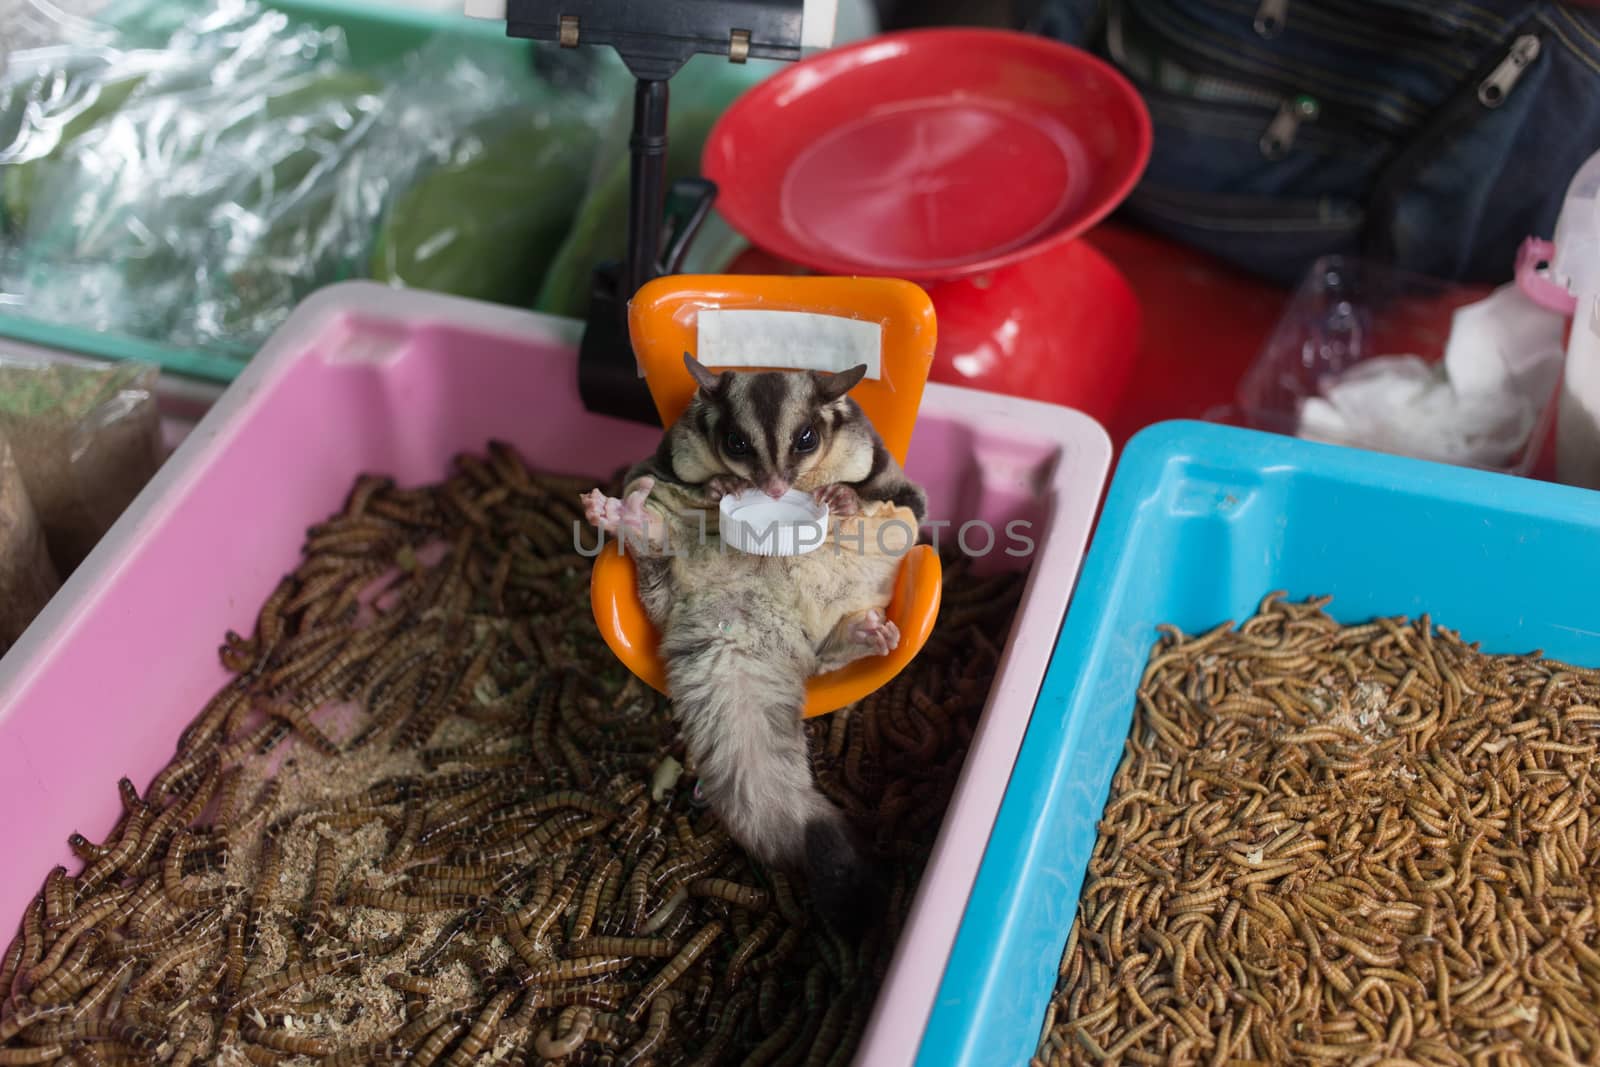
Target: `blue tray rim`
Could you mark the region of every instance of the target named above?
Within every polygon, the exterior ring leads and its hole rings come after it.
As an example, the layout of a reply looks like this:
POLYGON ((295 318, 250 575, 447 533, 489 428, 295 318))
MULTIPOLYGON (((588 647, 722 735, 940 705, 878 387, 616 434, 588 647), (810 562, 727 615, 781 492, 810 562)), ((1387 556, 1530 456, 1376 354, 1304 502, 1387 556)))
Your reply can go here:
MULTIPOLYGON (((1137 579, 1126 547, 1143 508, 1161 488, 1167 467, 1200 450, 1227 455, 1236 465, 1267 471, 1286 466, 1314 469, 1318 477, 1354 485, 1405 489, 1416 496, 1443 502, 1469 502, 1535 520, 1580 524, 1594 528, 1600 541, 1600 492, 1501 473, 1304 440, 1285 435, 1194 420, 1170 420, 1151 425, 1129 438, 1117 466, 1034 707, 1060 700, 1067 724, 1059 742, 1036 714, 1030 720, 984 851, 918 1052, 917 1067, 954 1064, 990 1066, 999 1062, 984 1044, 984 1016, 999 993, 996 988, 1018 949, 1011 908, 1015 888, 1029 879, 1043 845, 1036 831, 1053 783, 1060 777, 1084 727, 1085 680, 1094 678, 1110 637, 1100 623, 1126 583, 1137 579)), ((1076 902, 1082 879, 1063 888, 1076 902)), ((1039 1035, 1028 1034, 1029 1054, 1039 1035)))

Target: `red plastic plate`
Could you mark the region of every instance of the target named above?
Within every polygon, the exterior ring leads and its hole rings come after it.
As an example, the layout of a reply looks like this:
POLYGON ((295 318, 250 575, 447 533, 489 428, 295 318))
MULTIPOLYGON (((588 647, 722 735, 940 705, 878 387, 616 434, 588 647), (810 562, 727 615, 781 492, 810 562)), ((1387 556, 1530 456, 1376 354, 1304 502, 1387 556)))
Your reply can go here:
POLYGON ((756 246, 821 272, 936 280, 990 271, 1070 241, 1110 213, 1136 183, 1150 155, 1151 132, 1148 112, 1133 86, 1110 66, 1078 49, 1039 37, 1006 31, 975 29, 923 29, 880 36, 799 62, 747 92, 723 115, 709 136, 702 171, 719 186, 718 210, 756 246))

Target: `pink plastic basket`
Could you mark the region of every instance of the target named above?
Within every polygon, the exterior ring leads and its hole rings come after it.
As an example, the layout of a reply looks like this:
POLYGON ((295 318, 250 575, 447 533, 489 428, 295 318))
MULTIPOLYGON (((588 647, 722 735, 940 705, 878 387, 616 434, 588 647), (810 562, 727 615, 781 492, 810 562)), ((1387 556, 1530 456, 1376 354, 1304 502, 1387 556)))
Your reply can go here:
MULTIPOLYGON (((259 605, 296 561, 305 529, 337 509, 358 474, 379 471, 408 484, 440 478, 453 455, 507 439, 534 465, 600 478, 654 448, 656 430, 586 412, 576 391, 578 323, 489 305, 358 282, 328 288, 306 302, 216 404, 0 665, 0 918, 2 943, 52 864, 79 868, 64 843, 74 829, 98 838, 111 828, 120 808, 115 783, 124 774, 143 787, 171 754, 178 733, 224 679, 216 651, 226 630, 250 631, 259 605)), ((933 518, 960 523, 980 518, 1002 533, 1016 519, 1031 523, 1031 575, 980 727, 857 1059, 877 1067, 911 1062, 1057 635, 1109 466, 1110 443, 1100 427, 1083 414, 1049 405, 930 384, 907 467, 928 488, 933 518)), ((1000 567, 1030 562, 1006 557, 1003 535, 989 561, 1000 567)))

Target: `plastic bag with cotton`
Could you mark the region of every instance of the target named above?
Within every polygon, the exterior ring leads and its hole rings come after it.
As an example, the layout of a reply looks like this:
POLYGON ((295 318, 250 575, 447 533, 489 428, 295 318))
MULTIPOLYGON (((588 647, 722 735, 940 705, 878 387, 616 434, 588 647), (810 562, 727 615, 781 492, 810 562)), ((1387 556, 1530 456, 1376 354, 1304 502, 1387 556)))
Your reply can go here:
POLYGON ((1515 285, 1507 285, 1483 300, 1456 310, 1442 361, 1431 364, 1413 354, 1371 357, 1320 383, 1319 395, 1301 401, 1297 434, 1301 437, 1461 465, 1491 468, 1511 467, 1528 444, 1553 398, 1562 360, 1562 319, 1531 302, 1515 285))

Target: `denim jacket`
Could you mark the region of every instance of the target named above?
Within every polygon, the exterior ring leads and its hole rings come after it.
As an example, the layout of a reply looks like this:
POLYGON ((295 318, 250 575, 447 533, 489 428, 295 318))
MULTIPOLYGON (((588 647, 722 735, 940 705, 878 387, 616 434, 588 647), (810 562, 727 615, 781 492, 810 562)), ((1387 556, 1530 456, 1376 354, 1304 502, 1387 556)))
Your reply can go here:
POLYGON ((1295 284, 1318 255, 1360 254, 1434 277, 1493 284, 1509 279, 1519 243, 1527 236, 1551 236, 1567 184, 1584 160, 1600 148, 1600 9, 1534 0, 1037 0, 1024 28, 1099 52, 1134 82, 1150 108, 1155 134, 1151 163, 1125 211, 1152 228, 1284 284, 1295 284))

